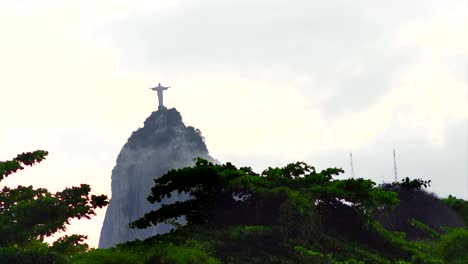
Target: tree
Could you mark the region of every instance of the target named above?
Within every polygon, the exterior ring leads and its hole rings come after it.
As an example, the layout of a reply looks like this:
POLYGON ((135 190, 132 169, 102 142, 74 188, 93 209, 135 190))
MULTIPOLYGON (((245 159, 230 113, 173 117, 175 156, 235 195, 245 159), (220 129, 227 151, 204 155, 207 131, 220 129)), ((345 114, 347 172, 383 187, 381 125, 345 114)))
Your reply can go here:
POLYGON ((334 179, 344 171, 338 168, 330 168, 320 171, 303 162, 295 162, 280 168, 268 168, 261 173, 254 173, 250 167, 238 168, 231 163, 221 164, 214 164, 202 159, 197 159, 194 167, 172 170, 156 179, 147 201, 153 203, 161 203, 163 199, 182 194, 191 198, 168 204, 164 204, 129 225, 134 228, 144 228, 164 222, 171 223, 180 217, 185 216, 188 225, 182 227, 178 226, 173 234, 160 236, 161 241, 171 237, 177 238, 178 234, 183 238, 197 236, 204 232, 211 234, 206 240, 213 241, 217 256, 229 263, 287 263, 282 261, 297 255, 298 260, 291 263, 332 263, 330 254, 337 254, 343 260, 355 257, 369 263, 388 263, 377 255, 365 253, 369 250, 378 252, 387 247, 393 249, 388 257, 394 260, 402 256, 407 259, 408 251, 413 249, 401 249, 406 242, 394 241, 396 236, 381 228, 375 220, 375 215, 385 208, 393 207, 398 204, 397 193, 378 188, 374 182, 364 179, 334 179), (364 249, 355 254, 356 247, 364 249), (316 262, 317 258, 321 258, 324 262, 316 262), (351 241, 354 246, 349 246, 347 241, 351 241), (232 256, 238 260, 233 262, 232 256))
MULTIPOLYGON (((163 204, 129 225, 135 228, 144 228, 163 222, 170 223, 182 216, 186 217, 187 225, 177 225, 173 232, 159 235, 140 241, 127 242, 110 249, 92 251, 78 255, 79 263, 123 262, 134 263, 136 259, 142 263, 234 263, 373 263, 377 264, 398 263, 443 263, 433 252, 436 236, 427 241, 408 241, 402 232, 392 232, 379 222, 377 216, 398 204, 398 193, 375 185, 373 181, 362 179, 336 179, 344 171, 336 167, 319 171, 304 162, 292 163, 280 168, 268 168, 261 173, 255 173, 248 167, 239 168, 230 163, 214 164, 202 159, 197 159, 194 167, 170 171, 156 179, 147 201, 163 204), (181 195, 180 201, 167 204, 164 199, 181 195)), ((421 180, 404 180, 402 189, 416 192, 427 183, 421 180)), ((445 246, 440 248, 440 255, 461 237, 453 235, 445 246)))
POLYGON ((342 228, 353 222, 351 218, 355 218, 355 222, 365 225, 370 216, 385 205, 395 205, 398 201, 396 193, 385 191, 379 188, 375 188, 375 183, 369 180, 359 179, 334 180, 333 177, 338 175, 344 171, 337 168, 328 168, 318 173, 314 167, 302 162, 289 164, 282 168, 268 168, 260 174, 254 173, 250 167, 237 168, 230 163, 218 165, 199 158, 193 168, 185 168, 177 170, 172 170, 155 180, 155 185, 152 189, 148 201, 152 203, 159 202, 164 198, 183 193, 190 195, 191 199, 170 204, 163 204, 159 209, 149 212, 135 222, 129 223, 132 228, 144 228, 163 222, 168 223, 184 215, 189 224, 217 226, 240 225, 279 225, 289 227, 288 232, 304 232, 303 225, 299 231, 294 228, 299 223, 306 223, 313 224, 319 221, 335 228, 342 228), (343 215, 347 218, 340 220, 343 215))
POLYGON ((460 215, 463 217, 464 221, 465 227, 468 227, 468 201, 461 199, 454 197, 456 196, 449 195, 447 198, 443 199, 444 203, 451 207, 453 209, 460 215))
MULTIPOLYGON (((16 188, 4 187, 0 192, 0 247, 16 246, 20 246, 36 240, 40 241, 60 230, 65 231, 67 226, 73 218, 79 219, 84 218, 88 219, 95 214, 95 209, 108 205, 107 195, 90 195, 91 187, 86 184, 82 184, 78 187, 65 188, 62 192, 50 193, 46 188, 40 188, 36 189, 31 186, 19 186, 16 188)), ((22 153, 12 160, 0 162, 0 181, 19 170, 23 170, 25 166, 31 166, 43 161, 48 154, 48 151, 38 150, 38 151, 22 153)), ((78 245, 82 241, 81 236, 74 235, 57 242, 57 246, 63 248, 65 244, 74 244, 78 245)))

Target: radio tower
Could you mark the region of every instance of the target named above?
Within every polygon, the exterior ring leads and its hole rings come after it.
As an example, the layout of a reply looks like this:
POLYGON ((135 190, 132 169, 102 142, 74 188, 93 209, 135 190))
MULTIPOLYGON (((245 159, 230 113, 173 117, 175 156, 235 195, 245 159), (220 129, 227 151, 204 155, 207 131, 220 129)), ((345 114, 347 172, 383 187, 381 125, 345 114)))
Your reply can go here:
POLYGON ((395 147, 393 149, 394 168, 394 172, 395 182, 397 182, 398 181, 397 168, 396 156, 395 147))
POLYGON ((352 178, 355 178, 354 169, 353 163, 353 159, 352 152, 350 152, 350 160, 351 174, 352 178))
MULTIPOLYGON (((468 111, 467 109, 466 126, 466 185, 466 198, 468 201, 468 111)), ((468 104, 468 63, 466 66, 466 98, 465 98, 468 104)))
MULTIPOLYGON (((468 200, 468 109, 466 109, 466 117, 465 115, 466 121, 466 155, 465 159, 466 163, 466 172, 465 170, 466 176, 466 192, 467 190, 466 196, 466 200, 468 200)), ((466 70, 466 87, 465 85, 466 91, 465 97, 466 103, 467 106, 468 104, 468 64, 467 62, 465 72, 466 70)))

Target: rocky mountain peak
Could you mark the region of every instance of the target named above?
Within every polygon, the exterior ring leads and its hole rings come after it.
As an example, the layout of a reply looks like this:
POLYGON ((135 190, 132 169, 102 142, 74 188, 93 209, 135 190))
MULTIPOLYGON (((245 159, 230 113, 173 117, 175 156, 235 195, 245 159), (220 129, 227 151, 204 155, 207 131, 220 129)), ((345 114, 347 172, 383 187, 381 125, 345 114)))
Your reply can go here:
MULTIPOLYGON (((144 126, 134 131, 119 153, 116 164, 112 171, 112 197, 107 210, 100 237, 99 247, 104 248, 113 246, 118 243, 145 238, 170 231, 171 226, 164 224, 160 224, 154 227, 142 230, 130 229, 128 224, 141 217, 147 212, 159 208, 161 204, 150 204, 146 199, 150 192, 150 188, 154 185, 154 179, 171 170, 194 165, 194 160, 197 156, 213 161, 209 154, 200 130, 185 125, 180 114, 176 109, 161 109, 152 113, 144 122, 144 126)), ((179 198, 176 197, 161 203, 174 202, 179 198)))

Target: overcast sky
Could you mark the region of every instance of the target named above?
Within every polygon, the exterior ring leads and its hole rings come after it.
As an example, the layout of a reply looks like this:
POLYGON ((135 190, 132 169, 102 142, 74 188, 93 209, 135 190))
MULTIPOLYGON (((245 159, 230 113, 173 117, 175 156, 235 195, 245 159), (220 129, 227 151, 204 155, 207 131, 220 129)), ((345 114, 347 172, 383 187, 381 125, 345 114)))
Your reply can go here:
MULTIPOLYGON (((225 1, 217 0, 125 1, 121 0, 79 1, 0 0, 0 83, 1 99, 0 160, 12 159, 17 153, 39 149, 49 150, 50 156, 41 164, 9 177, 2 185, 33 185, 55 191, 84 182, 91 184, 94 193, 110 194, 111 172, 120 149, 129 137, 157 107, 156 94, 148 89, 159 82, 172 88, 165 92, 165 106, 179 109, 185 122, 202 130, 211 155, 222 162, 231 161, 240 166, 249 165, 259 172, 268 166, 282 166, 289 162, 302 160, 321 169, 331 166, 342 167, 346 172, 343 177, 350 177, 349 151, 353 153, 356 176, 371 179, 379 183, 393 180, 392 148, 396 147, 399 177, 432 179, 431 191, 443 197, 451 194, 467 198, 468 40, 468 0, 395 0, 391 1, 361 0, 296 0, 247 0, 225 1)), ((76 222, 69 228, 71 232, 88 234, 90 245, 96 246, 105 211, 101 210, 93 220, 76 222)))

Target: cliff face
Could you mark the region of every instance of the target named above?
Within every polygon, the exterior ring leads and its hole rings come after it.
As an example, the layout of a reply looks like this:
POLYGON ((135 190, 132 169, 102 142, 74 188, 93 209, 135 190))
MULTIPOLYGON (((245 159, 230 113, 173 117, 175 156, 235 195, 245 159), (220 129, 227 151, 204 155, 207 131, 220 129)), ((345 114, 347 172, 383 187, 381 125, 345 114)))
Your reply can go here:
MULTIPOLYGON (((199 130, 184 125, 180 113, 175 109, 163 109, 152 113, 146 120, 143 127, 133 132, 118 156, 116 164, 112 172, 112 197, 108 206, 100 237, 99 248, 111 247, 116 244, 137 239, 141 240, 159 234, 170 231, 170 225, 162 224, 143 230, 129 228, 128 224, 152 210, 159 208, 161 204, 151 204, 146 200, 154 183, 153 179, 157 178, 171 169, 193 166, 195 157, 202 157, 212 161, 199 130)), ((173 202, 180 198, 175 197, 161 203, 173 202)))

